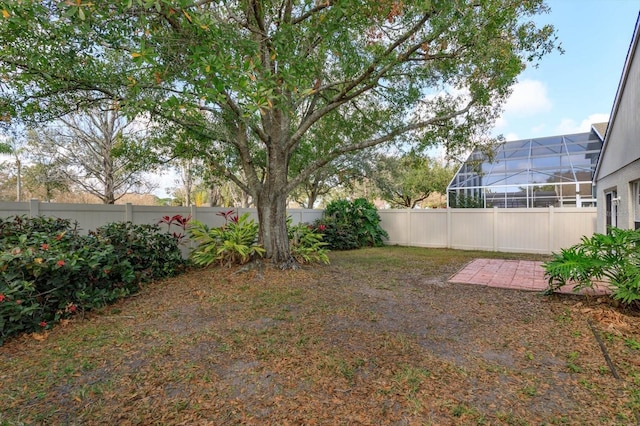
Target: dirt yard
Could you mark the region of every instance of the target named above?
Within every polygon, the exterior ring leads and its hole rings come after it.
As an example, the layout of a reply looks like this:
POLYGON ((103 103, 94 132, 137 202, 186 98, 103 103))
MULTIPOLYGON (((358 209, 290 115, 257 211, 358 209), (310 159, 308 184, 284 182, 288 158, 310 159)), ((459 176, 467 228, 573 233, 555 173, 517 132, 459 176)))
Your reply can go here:
POLYGON ((478 425, 638 425, 636 415, 640 407, 640 316, 616 308, 605 299, 541 294, 450 283, 446 279, 476 257, 539 258, 523 255, 389 247, 331 254, 331 265, 281 272, 267 267, 244 272, 233 269, 203 269, 146 287, 142 293, 80 319, 57 326, 47 334, 19 337, 0 347, 0 425, 42 424, 97 425, 218 425, 239 424, 262 425, 478 425), (613 371, 604 356, 609 355, 613 371))

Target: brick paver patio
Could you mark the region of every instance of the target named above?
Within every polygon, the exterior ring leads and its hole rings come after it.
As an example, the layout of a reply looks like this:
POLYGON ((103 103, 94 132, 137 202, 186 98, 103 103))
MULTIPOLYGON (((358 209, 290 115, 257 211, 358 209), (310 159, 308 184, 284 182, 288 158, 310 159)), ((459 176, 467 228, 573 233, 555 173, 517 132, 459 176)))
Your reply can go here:
MULTIPOLYGON (((542 262, 536 261, 489 259, 476 259, 468 264, 449 279, 451 283, 475 284, 493 287, 541 292, 546 290, 547 284, 542 266, 542 262)), ((610 293, 607 284, 596 284, 593 289, 582 290, 579 294, 600 295, 610 293)), ((561 288, 558 292, 572 294, 572 286, 568 285, 561 288)))

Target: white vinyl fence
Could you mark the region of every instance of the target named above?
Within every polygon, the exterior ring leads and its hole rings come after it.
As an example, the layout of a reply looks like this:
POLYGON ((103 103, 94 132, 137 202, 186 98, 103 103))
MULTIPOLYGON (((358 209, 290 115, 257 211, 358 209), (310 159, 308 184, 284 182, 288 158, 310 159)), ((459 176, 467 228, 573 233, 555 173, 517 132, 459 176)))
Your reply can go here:
MULTIPOLYGON (((578 243, 582 236, 589 236, 596 232, 597 208, 548 208, 473 209, 433 209, 425 210, 397 209, 379 210, 382 226, 389 235, 388 245, 395 245, 440 248, 549 254, 578 243)), ((43 203, 35 199, 28 202, 0 202, 0 218, 16 215, 60 217, 78 221, 81 232, 85 233, 109 222, 130 221, 135 224, 156 224, 165 216, 188 215, 212 227, 221 226, 226 220, 218 214, 232 209, 215 207, 181 207, 121 205, 43 203)), ((290 209, 288 213, 294 223, 310 223, 322 216, 322 210, 290 209)), ((240 214, 247 212, 257 221, 256 209, 233 209, 240 214)))
MULTIPOLYGON (((46 203, 35 200, 27 202, 0 202, 0 217, 6 217, 16 215, 25 215, 31 217, 43 216, 69 219, 73 222, 77 222, 81 233, 86 233, 108 223, 126 221, 136 224, 158 224, 163 217, 177 215, 188 216, 212 227, 222 226, 225 222, 225 218, 218 213, 232 210, 240 215, 248 212, 251 218, 257 221, 258 217, 256 209, 231 208, 219 207, 203 207, 141 206, 129 204, 115 205, 93 204, 74 204, 46 203)), ((322 210, 290 209, 288 213, 294 224, 312 222, 322 216, 322 210)), ((173 224, 172 232, 177 230, 173 224)), ((160 224, 161 228, 167 226, 160 224)))
POLYGON ((382 221, 382 227, 390 234, 388 243, 407 246, 510 252, 549 254, 580 242, 581 236, 590 236, 596 232, 597 208, 583 208, 567 207, 559 208, 550 207, 544 208, 439 209, 427 210, 379 210, 382 221))

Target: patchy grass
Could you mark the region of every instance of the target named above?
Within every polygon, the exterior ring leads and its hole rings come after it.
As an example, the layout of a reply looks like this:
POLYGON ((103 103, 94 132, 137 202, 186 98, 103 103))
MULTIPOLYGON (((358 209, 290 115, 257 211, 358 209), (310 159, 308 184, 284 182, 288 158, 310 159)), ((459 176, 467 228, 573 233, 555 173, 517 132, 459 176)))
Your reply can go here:
POLYGON ((312 267, 297 271, 259 270, 245 273, 224 269, 194 270, 185 275, 150 285, 143 292, 77 321, 65 323, 45 335, 23 336, 0 346, 0 425, 41 424, 388 424, 476 425, 601 424, 635 425, 640 403, 640 317, 615 309, 603 300, 566 296, 554 296, 447 283, 447 278, 475 257, 537 258, 531 255, 388 247, 331 253, 331 265, 312 267), (622 379, 614 379, 586 320, 594 322, 622 379))

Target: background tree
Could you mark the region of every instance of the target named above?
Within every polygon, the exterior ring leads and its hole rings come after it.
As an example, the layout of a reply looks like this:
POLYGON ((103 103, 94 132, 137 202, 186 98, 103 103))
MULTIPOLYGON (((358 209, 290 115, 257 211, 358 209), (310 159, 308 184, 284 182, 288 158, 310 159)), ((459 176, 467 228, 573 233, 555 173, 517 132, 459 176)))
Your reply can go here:
POLYGON ((4 4, 0 28, 1 46, 0 71, 10 89, 0 115, 38 120, 57 116, 98 100, 110 99, 132 114, 147 110, 156 119, 179 125, 198 140, 219 142, 225 149, 209 154, 228 177, 254 199, 258 211, 261 241, 269 258, 282 265, 291 264, 286 223, 287 194, 333 160, 347 153, 402 139, 405 143, 426 144, 442 143, 448 150, 466 149, 475 134, 487 132, 525 63, 539 59, 554 47, 554 30, 548 26, 538 28, 529 17, 548 10, 542 0, 415 1, 383 0, 242 0, 221 2, 210 0, 120 0, 108 2, 47 2, 28 0, 4 4), (292 156, 306 144, 314 144, 317 153, 295 177, 288 172, 292 156), (331 131, 324 135, 314 135, 309 131, 319 125, 331 131), (239 165, 243 174, 237 175, 230 165, 239 165))
POLYGON ((7 180, 11 180, 13 184, 13 192, 14 196, 5 198, 19 202, 23 201, 23 165, 25 161, 26 154, 25 147, 25 138, 20 125, 10 126, 6 123, 1 123, 0 130, 4 132, 6 140, 0 144, 0 154, 5 154, 10 156, 11 160, 0 163, 0 165, 8 167, 7 180))
MULTIPOLYGON (((356 183, 364 179, 366 174, 366 170, 370 169, 370 159, 372 155, 369 149, 343 155, 312 174, 291 191, 290 198, 304 208, 313 209, 318 201, 327 203, 326 197, 332 194, 336 194, 339 187, 348 190, 352 190, 356 183)), ((308 143, 291 158, 289 170, 292 177, 297 176, 318 154, 314 152, 314 145, 308 143)))
POLYGON ((445 164, 435 159, 425 156, 421 156, 414 152, 401 156, 379 155, 376 170, 374 174, 374 180, 383 200, 387 201, 392 207, 405 208, 414 208, 429 197, 433 193, 446 194, 446 188, 456 172, 455 166, 445 164))
POLYGON ((50 203, 55 197, 57 193, 65 193, 70 191, 69 182, 67 178, 60 168, 54 163, 37 162, 28 166, 23 169, 23 180, 24 186, 29 192, 32 198, 37 198, 50 203))
POLYGON ((115 150, 122 144, 134 145, 139 142, 143 135, 143 129, 135 129, 136 123, 126 118, 116 109, 103 105, 104 107, 65 115, 46 127, 30 132, 30 149, 33 155, 48 157, 68 180, 82 190, 97 197, 105 204, 113 204, 126 194, 134 192, 141 193, 149 192, 153 186, 144 178, 142 166, 137 158, 116 154, 115 150))

